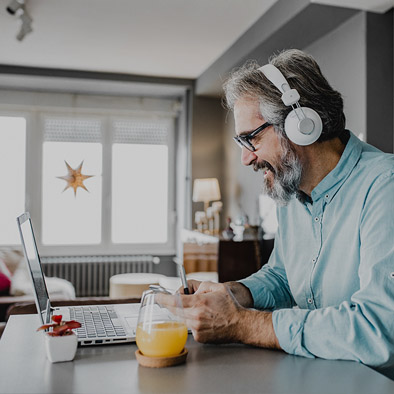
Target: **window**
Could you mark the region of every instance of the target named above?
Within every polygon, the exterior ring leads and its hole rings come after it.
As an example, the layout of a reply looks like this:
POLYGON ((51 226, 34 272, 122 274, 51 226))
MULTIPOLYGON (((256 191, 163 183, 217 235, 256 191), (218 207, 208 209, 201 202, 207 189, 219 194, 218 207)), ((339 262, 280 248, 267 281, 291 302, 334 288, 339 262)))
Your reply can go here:
POLYGON ((60 246, 84 253, 87 249, 96 254, 101 247, 103 254, 120 252, 131 253, 145 249, 145 253, 151 252, 155 245, 168 248, 174 244, 174 223, 170 220, 173 216, 174 204, 173 184, 174 172, 174 132, 173 119, 167 117, 137 116, 130 117, 94 116, 86 113, 70 114, 46 113, 41 114, 42 144, 41 243, 45 250, 54 251, 60 246), (69 172, 79 170, 84 177, 83 186, 74 188, 69 185, 69 172))
POLYGON ((156 121, 140 119, 130 119, 113 121, 114 135, 112 150, 112 242, 117 243, 166 243, 168 238, 168 219, 169 161, 169 141, 170 137, 169 133, 170 125, 169 121, 156 121))
POLYGON ((20 239, 16 223, 16 217, 24 212, 25 205, 26 157, 26 118, 19 116, 0 116, 0 177, 1 181, 0 202, 0 216, 1 220, 0 231, 0 244, 11 245, 20 244, 20 239))
POLYGON ((102 161, 101 120, 79 117, 57 117, 45 116, 44 121, 44 130, 42 178, 42 237, 41 242, 46 245, 100 244, 101 240, 102 169, 102 161), (67 165, 74 169, 80 168, 81 174, 90 177, 83 180, 80 187, 74 188, 69 186, 67 179, 69 172, 67 165))
POLYGON ((0 194, 0 245, 21 245, 15 218, 25 211, 30 212, 39 249, 42 256, 133 254, 173 255, 178 245, 175 240, 178 229, 185 226, 190 199, 188 119, 187 115, 189 95, 184 94, 183 88, 177 96, 141 97, 101 96, 63 93, 19 92, 3 92, 0 102, 0 172, 3 190, 0 194), (82 187, 70 187, 69 173, 79 169, 83 177, 82 187))

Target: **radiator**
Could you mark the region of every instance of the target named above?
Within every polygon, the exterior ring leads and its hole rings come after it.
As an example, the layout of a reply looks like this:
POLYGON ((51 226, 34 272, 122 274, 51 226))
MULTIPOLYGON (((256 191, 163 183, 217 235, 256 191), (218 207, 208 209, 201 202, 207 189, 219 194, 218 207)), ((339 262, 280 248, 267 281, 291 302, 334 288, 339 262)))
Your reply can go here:
POLYGON ((147 255, 123 255, 121 256, 83 256, 61 257, 42 257, 41 261, 43 268, 44 274, 49 277, 57 277, 65 279, 71 282, 75 286, 76 297, 104 296, 108 296, 109 292, 109 280, 111 276, 124 273, 153 273, 153 264, 159 264, 160 258, 147 255))

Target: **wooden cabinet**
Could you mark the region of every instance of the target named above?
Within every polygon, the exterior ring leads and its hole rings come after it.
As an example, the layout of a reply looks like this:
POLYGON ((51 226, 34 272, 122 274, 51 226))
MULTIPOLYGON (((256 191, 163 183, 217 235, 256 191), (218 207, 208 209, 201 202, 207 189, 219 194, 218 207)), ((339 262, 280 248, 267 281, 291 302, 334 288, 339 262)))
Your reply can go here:
POLYGON ((242 279, 256 272, 261 268, 260 249, 257 237, 251 237, 248 239, 244 239, 243 241, 237 242, 229 240, 220 239, 218 254, 218 273, 220 282, 232 281, 242 279))
POLYGON ((218 268, 218 251, 219 241, 217 237, 207 235, 194 231, 188 231, 184 230, 185 239, 183 243, 183 260, 186 274, 193 272, 217 272, 218 268))
POLYGON ((188 231, 186 239, 184 243, 184 264, 186 273, 206 271, 218 271, 219 282, 232 281, 242 279, 252 274, 260 269, 262 265, 267 262, 273 247, 273 240, 264 241, 258 239, 257 234, 249 234, 240 242, 236 242, 232 240, 227 240, 222 237, 216 237, 203 234, 193 231, 188 231))

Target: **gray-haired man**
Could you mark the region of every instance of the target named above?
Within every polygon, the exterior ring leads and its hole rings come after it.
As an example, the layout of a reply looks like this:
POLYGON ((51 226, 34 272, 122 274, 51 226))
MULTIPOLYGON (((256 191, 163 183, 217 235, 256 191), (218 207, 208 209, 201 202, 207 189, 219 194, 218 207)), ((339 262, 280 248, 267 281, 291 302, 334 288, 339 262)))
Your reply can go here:
POLYGON ((242 281, 223 284, 189 281, 192 296, 182 296, 188 325, 192 328, 195 339, 202 342, 241 342, 263 347, 280 348, 289 353, 309 357, 355 360, 373 366, 394 366, 394 157, 360 141, 346 128, 341 95, 330 86, 312 57, 299 50, 288 50, 272 58, 269 66, 260 67, 252 61, 232 73, 224 86, 228 108, 234 111, 236 134, 235 140, 242 148, 242 163, 253 168, 262 179, 264 191, 278 202, 278 232, 275 239, 275 246, 269 261, 260 271, 242 281))

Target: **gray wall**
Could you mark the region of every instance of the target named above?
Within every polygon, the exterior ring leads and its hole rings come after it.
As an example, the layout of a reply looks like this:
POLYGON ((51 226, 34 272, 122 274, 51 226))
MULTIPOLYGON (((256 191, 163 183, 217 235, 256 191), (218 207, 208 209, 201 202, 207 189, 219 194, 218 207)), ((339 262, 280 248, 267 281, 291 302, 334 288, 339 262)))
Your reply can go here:
POLYGON ((366 45, 365 41, 366 31, 366 26, 365 13, 359 13, 332 32, 323 37, 304 49, 307 52, 314 56, 320 66, 323 73, 333 88, 337 90, 342 94, 344 101, 344 110, 346 117, 346 127, 358 136, 366 137, 366 58, 366 45))
POLYGON ((256 173, 252 169, 241 164, 241 149, 233 142, 231 137, 234 135, 234 125, 233 114, 229 112, 224 129, 224 139, 225 161, 224 176, 226 181, 225 212, 225 216, 231 217, 234 220, 246 214, 249 218, 249 223, 253 225, 259 224, 258 205, 258 197, 261 191, 261 187, 263 178, 263 172, 256 173))
POLYGON ((367 76, 366 80, 367 86, 366 98, 367 102, 367 141, 385 152, 393 153, 393 130, 394 126, 393 121, 394 112, 393 93, 393 16, 393 8, 385 14, 366 13, 366 60, 367 76))
MULTIPOLYGON (((357 135, 366 135, 366 60, 365 37, 366 22, 364 13, 359 13, 337 28, 305 48, 301 48, 315 57, 321 67, 322 71, 334 88, 338 90, 343 94, 345 105, 345 112, 347 119, 347 127, 354 131, 357 135)), ((251 224, 258 224, 258 196, 261 189, 262 175, 256 173, 250 168, 244 167, 240 162, 240 152, 238 147, 232 142, 231 137, 234 133, 232 114, 229 114, 224 125, 223 142, 225 157, 224 166, 225 192, 225 215, 236 218, 245 212, 249 217, 251 224)))
MULTIPOLYGON (((193 101, 192 138, 191 142, 192 158, 192 181, 197 178, 218 178, 222 196, 224 193, 224 189, 223 170, 225 166, 222 134, 224 117, 224 112, 220 99, 216 98, 200 97, 196 97, 193 101)), ((203 202, 193 203, 192 204, 192 227, 195 228, 194 223, 194 216, 196 211, 203 210, 203 202)))

